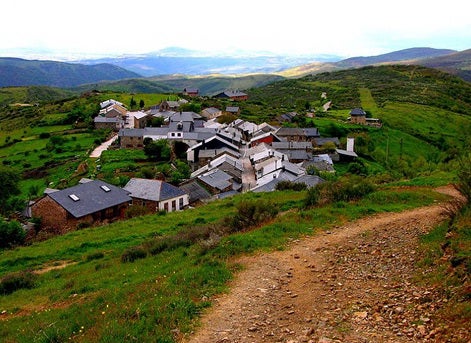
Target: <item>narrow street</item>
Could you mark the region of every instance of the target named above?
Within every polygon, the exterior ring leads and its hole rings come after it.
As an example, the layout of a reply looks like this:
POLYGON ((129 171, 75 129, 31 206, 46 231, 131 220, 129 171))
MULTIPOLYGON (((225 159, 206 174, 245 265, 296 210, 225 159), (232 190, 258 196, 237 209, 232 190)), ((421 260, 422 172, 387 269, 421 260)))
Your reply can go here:
POLYGON ((242 177, 242 192, 246 192, 256 186, 255 172, 249 158, 246 153, 247 153, 247 146, 245 146, 243 150, 242 161, 243 168, 242 177))
POLYGON ((96 148, 94 149, 90 155, 91 158, 96 158, 100 157, 102 152, 105 150, 107 150, 110 145, 116 140, 117 140, 118 136, 116 133, 113 137, 108 140, 104 142, 96 148))

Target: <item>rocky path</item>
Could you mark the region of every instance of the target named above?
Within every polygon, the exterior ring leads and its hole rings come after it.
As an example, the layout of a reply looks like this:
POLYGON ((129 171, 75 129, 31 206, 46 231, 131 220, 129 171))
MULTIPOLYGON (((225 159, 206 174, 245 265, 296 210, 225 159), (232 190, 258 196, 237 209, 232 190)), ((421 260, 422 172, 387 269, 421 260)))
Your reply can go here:
MULTIPOLYGON (((245 257, 239 261, 245 268, 230 285, 230 292, 214 300, 214 306, 203 316, 200 330, 183 340, 188 343, 217 342, 285 342, 294 343, 303 342, 320 343, 345 342, 441 342, 442 333, 447 329, 434 322, 434 314, 441 304, 447 302, 434 289, 421 286, 412 278, 417 274, 416 264, 421 258, 417 250, 419 236, 427 232, 444 219, 440 204, 398 213, 388 213, 362 219, 331 231, 292 242, 288 250, 245 257)), ((464 329, 447 335, 452 341, 465 342, 471 339, 470 334, 464 329)))

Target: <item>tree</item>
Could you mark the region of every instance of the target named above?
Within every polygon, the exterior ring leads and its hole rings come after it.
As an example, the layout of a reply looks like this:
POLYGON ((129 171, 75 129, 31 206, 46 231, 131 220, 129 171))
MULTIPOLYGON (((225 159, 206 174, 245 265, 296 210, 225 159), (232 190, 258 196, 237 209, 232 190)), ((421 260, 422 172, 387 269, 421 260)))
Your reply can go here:
POLYGON ((7 213, 9 209, 9 200, 14 196, 20 194, 19 184, 20 178, 18 173, 13 170, 9 168, 0 168, 0 213, 7 213))
POLYGON ((147 144, 144 145, 144 152, 148 157, 148 158, 152 159, 156 161, 169 161, 170 159, 171 150, 167 140, 163 139, 158 140, 150 142, 146 141, 147 144))
POLYGON ((131 97, 130 104, 130 108, 133 109, 137 104, 136 99, 135 101, 133 97, 131 97))
POLYGON ((24 243, 26 236, 26 232, 19 223, 15 221, 7 222, 0 218, 0 249, 8 248, 11 247, 22 244, 24 243))
POLYGON ((143 109, 145 105, 144 100, 141 99, 139 102, 139 108, 142 109, 143 109))

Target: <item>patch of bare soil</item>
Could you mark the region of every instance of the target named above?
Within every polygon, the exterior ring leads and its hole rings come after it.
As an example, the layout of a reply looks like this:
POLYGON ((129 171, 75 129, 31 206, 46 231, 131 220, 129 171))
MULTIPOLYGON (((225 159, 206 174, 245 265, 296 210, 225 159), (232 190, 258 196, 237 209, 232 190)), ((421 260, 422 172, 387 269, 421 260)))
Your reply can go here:
MULTIPOLYGON (((230 343, 241 342, 309 342, 320 343, 345 342, 470 342, 471 335, 466 328, 448 328, 436 316, 437 311, 446 304, 447 299, 432 287, 426 287, 414 282, 413 276, 420 272, 416 264, 421 258, 417 250, 419 237, 444 220, 443 208, 439 204, 400 213, 386 213, 362 219, 323 233, 292 242, 287 250, 244 257, 239 262, 246 268, 239 273, 230 286, 230 292, 213 300, 214 306, 203 316, 201 326, 196 332, 181 341, 189 343, 224 342, 230 343)), ((453 188, 441 189, 444 193, 453 194, 453 188)))
POLYGON ((55 270, 62 269, 70 265, 76 264, 78 262, 68 261, 57 261, 52 264, 43 266, 42 268, 34 271, 34 273, 39 274, 43 274, 52 270, 55 270))

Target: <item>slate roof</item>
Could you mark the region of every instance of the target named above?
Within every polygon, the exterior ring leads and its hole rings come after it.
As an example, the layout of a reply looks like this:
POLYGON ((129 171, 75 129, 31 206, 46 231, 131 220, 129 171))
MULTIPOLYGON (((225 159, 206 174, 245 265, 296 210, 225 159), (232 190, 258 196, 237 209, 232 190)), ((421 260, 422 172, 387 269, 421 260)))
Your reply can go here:
POLYGON ((147 115, 147 114, 141 111, 139 111, 131 113, 133 114, 134 118, 138 119, 138 120, 146 117, 147 115))
POLYGON ((215 97, 234 97, 247 96, 247 94, 238 90, 228 90, 224 91, 215 95, 215 97))
POLYGON ((301 150, 312 149, 312 146, 313 147, 311 142, 306 142, 286 141, 283 141, 279 142, 275 142, 271 143, 272 147, 277 150, 301 150))
POLYGON ((293 182, 298 183, 303 183, 308 187, 306 188, 311 188, 315 186, 320 183, 324 182, 324 180, 318 176, 314 175, 303 175, 301 176, 293 181, 293 182))
POLYGON ((213 107, 208 107, 210 108, 206 108, 201 112, 205 112, 211 115, 213 115, 221 112, 221 110, 217 108, 213 107))
POLYGON ((228 174, 223 171, 218 169, 215 169, 202 175, 197 178, 209 186, 210 186, 219 190, 223 190, 230 186, 232 186, 232 182, 231 181, 232 177, 228 174))
POLYGON ((350 151, 341 149, 336 149, 336 151, 339 155, 343 155, 351 157, 358 157, 358 156, 354 151, 350 151))
POLYGON ((94 122, 97 123, 117 123, 119 122, 119 118, 115 117, 110 117, 98 116, 94 118, 94 122))
POLYGON ((156 180, 137 178, 131 178, 124 188, 124 190, 130 192, 130 197, 135 198, 154 201, 162 201, 182 196, 186 194, 185 192, 178 188, 166 182, 156 180))
POLYGON ((189 194, 189 203, 193 203, 197 201, 202 201, 206 199, 210 199, 212 195, 195 180, 190 181, 190 182, 180 185, 179 188, 186 193, 189 194))
POLYGON ((366 112, 361 108, 355 108, 351 110, 349 114, 352 116, 366 116, 366 112))
POLYGON ((115 186, 99 180, 96 180, 84 183, 62 190, 48 194, 48 196, 55 201, 77 219, 87 215, 131 201, 127 191, 115 186))
POLYGON ((238 113, 239 111, 239 107, 233 106, 229 106, 227 107, 226 107, 225 111, 227 112, 234 113, 238 113))

